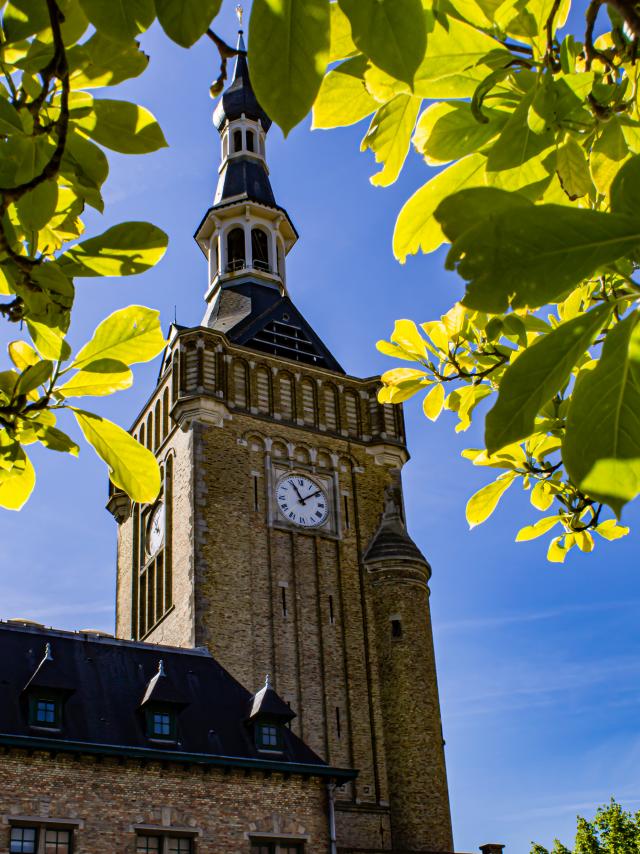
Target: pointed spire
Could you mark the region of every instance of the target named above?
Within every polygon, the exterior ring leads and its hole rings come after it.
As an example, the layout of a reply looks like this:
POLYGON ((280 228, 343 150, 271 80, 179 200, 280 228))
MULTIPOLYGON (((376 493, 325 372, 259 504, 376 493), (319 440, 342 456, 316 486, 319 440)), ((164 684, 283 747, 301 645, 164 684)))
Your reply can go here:
POLYGON ((215 109, 213 116, 213 122, 218 131, 222 132, 227 121, 245 117, 251 120, 259 121, 264 131, 268 130, 272 123, 270 119, 260 105, 257 100, 251 84, 247 59, 247 55, 242 28, 238 32, 237 55, 232 81, 223 93, 215 109))
POLYGON ((379 565, 399 566, 407 563, 415 565, 420 564, 426 569, 428 578, 431 572, 428 562, 407 531, 402 512, 401 501, 400 485, 390 484, 385 488, 384 503, 384 509, 379 526, 364 555, 364 562, 370 566, 379 565))

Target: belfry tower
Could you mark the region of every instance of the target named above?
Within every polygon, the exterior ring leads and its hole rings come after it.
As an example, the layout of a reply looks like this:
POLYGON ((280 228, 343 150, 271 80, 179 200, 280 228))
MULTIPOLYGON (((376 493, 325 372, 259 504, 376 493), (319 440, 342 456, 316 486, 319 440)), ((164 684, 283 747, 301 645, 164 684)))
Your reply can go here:
POLYGON ((408 458, 401 408, 377 403, 378 379, 349 377, 290 299, 285 258, 299 237, 287 212, 277 203, 269 179, 265 144, 271 123, 252 91, 242 36, 234 77, 215 109, 214 124, 221 137, 222 156, 216 195, 194 236, 208 263, 204 316, 199 327, 172 326, 157 385, 131 431, 156 454, 163 471, 163 490, 155 505, 131 505, 122 493, 113 493, 108 505, 118 522, 117 634, 122 637, 187 647, 204 646, 246 687, 255 691, 269 672, 275 689, 297 714, 292 728, 331 765, 358 768, 358 780, 336 792, 338 845, 361 849, 451 851, 453 846, 429 605, 429 565, 405 529, 400 470, 408 458))

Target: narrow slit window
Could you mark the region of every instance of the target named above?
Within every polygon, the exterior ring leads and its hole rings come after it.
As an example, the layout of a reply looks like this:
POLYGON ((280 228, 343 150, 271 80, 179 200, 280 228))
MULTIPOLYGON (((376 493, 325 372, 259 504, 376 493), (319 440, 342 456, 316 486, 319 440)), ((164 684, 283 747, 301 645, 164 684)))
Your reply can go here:
POLYGON ((349 508, 348 495, 343 495, 344 519, 344 523, 345 529, 350 529, 350 521, 349 508))
POLYGON ((285 619, 287 616, 287 606, 286 591, 286 587, 282 586, 281 589, 281 597, 282 615, 285 619))
POLYGON ((329 602, 329 621, 331 625, 335 624, 335 618, 334 609, 333 596, 330 594, 328 598, 329 602))
POLYGON ((254 511, 258 512, 259 508, 259 493, 258 476, 254 474, 253 477, 253 493, 254 511))
POLYGON ((341 721, 340 708, 336 706, 335 710, 336 718, 336 730, 338 739, 342 738, 341 737, 341 721))
POLYGON ((234 131, 233 138, 233 148, 235 153, 242 151, 243 146, 242 143, 242 131, 239 129, 234 131))
POLYGON ((255 152, 255 137, 253 131, 246 131, 246 147, 247 151, 251 152, 255 152))
POLYGON ((391 634, 392 638, 397 639, 402 638, 403 634, 401 619, 391 619, 391 634))

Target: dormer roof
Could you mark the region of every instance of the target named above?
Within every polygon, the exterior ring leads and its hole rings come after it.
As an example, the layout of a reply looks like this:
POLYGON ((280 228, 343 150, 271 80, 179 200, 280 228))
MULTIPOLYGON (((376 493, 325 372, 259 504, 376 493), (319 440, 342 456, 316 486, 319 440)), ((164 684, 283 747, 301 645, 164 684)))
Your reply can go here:
POLYGON ((51 643, 47 642, 44 646, 44 655, 24 687, 25 692, 36 690, 44 690, 68 693, 73 692, 76 687, 68 669, 63 667, 58 659, 54 657, 51 643))
POLYGON ((163 658, 158 661, 158 670, 148 682, 143 698, 140 704, 141 707, 151 704, 155 704, 170 705, 178 707, 182 707, 187 705, 189 701, 183 692, 178 689, 166 671, 163 658))
POLYGON ((291 721, 296 715, 291 708, 277 693, 271 686, 269 676, 266 676, 265 685, 251 698, 248 719, 250 721, 256 721, 261 719, 270 720, 278 720, 284 723, 291 721))

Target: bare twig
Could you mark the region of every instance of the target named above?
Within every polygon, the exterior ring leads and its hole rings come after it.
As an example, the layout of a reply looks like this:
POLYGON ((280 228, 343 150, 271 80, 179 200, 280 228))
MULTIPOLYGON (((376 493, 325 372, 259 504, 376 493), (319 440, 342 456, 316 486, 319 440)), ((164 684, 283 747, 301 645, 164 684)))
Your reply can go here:
POLYGON ((555 54, 554 33, 554 21, 560 6, 561 0, 555 0, 545 24, 547 42, 545 60, 552 71, 559 71, 561 67, 560 63, 555 54))

